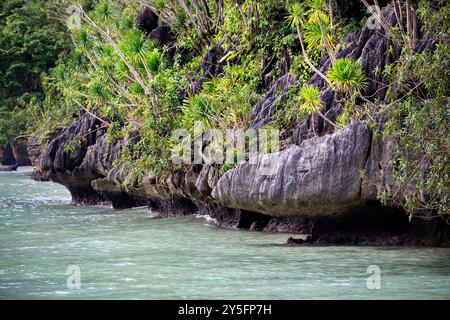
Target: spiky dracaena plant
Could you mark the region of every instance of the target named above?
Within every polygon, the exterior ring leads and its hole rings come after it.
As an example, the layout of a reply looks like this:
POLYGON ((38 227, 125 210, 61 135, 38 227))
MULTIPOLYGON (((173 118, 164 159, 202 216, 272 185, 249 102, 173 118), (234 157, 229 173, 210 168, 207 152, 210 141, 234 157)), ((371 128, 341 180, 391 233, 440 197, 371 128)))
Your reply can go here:
POLYGON ((152 41, 147 40, 142 32, 135 29, 129 31, 125 36, 123 42, 119 46, 119 47, 128 59, 134 64, 143 66, 150 82, 151 82, 152 78, 152 71, 156 71, 160 63, 160 57, 156 50, 156 43, 152 41))
POLYGON ((309 57, 305 49, 303 41, 303 37, 302 30, 304 23, 304 8, 299 3, 295 3, 288 7, 288 14, 286 20, 289 24, 291 28, 297 31, 298 38, 301 46, 302 54, 306 62, 310 68, 324 80, 328 83, 330 83, 327 77, 318 69, 314 66, 309 57))
POLYGON ((322 108, 323 104, 320 98, 320 93, 318 88, 312 85, 304 85, 301 90, 300 93, 300 99, 301 103, 300 106, 300 110, 305 112, 309 114, 319 111, 322 108))
POLYGON ((289 24, 291 28, 295 30, 298 26, 299 27, 303 26, 303 22, 304 10, 300 4, 301 3, 295 3, 288 7, 288 15, 286 18, 286 20, 289 24))
POLYGON ((320 98, 320 93, 318 88, 312 85, 306 85, 301 88, 300 94, 300 107, 299 105, 300 110, 309 115, 311 115, 311 129, 315 134, 315 124, 318 111, 319 112, 323 105, 320 98))
POLYGON ((183 110, 184 114, 183 121, 184 125, 192 131, 196 125, 200 125, 202 131, 209 129, 217 128, 218 116, 216 111, 209 98, 209 97, 201 95, 196 95, 190 97, 184 101, 183 106, 183 110))
MULTIPOLYGON (((329 17, 327 13, 327 1, 323 0, 310 0, 306 2, 307 9, 306 12, 308 16, 308 24, 310 25, 311 31, 315 31, 321 35, 320 44, 322 48, 325 48, 330 58, 332 63, 334 64, 336 60, 335 50, 333 45, 332 34, 332 25, 330 21, 329 17)), ((310 39, 315 42, 307 42, 310 43, 315 43, 316 39, 310 39)))
POLYGON ((327 1, 323 0, 310 0, 306 3, 308 7, 308 8, 306 12, 308 16, 309 16, 308 21, 312 23, 320 23, 318 22, 328 23, 329 21, 329 17, 327 13, 327 1))
POLYGON ((337 128, 337 125, 325 116, 321 111, 324 106, 323 102, 321 101, 319 89, 313 85, 306 84, 302 87, 299 98, 300 104, 299 109, 306 113, 311 115, 312 119, 311 124, 312 131, 315 132, 314 123, 315 123, 316 115, 317 114, 326 122, 332 126, 337 128))
POLYGON ((335 64, 331 66, 327 73, 327 76, 330 81, 332 86, 335 91, 346 94, 350 94, 356 90, 359 91, 363 89, 367 86, 367 79, 361 67, 357 61, 353 59, 347 58, 340 58, 342 59, 337 59, 335 64))

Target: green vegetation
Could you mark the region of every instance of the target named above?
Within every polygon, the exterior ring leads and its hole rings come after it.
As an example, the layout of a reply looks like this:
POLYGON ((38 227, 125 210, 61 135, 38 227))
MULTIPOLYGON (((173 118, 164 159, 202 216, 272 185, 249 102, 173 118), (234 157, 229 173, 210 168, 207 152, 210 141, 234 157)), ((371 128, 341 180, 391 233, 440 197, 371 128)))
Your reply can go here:
POLYGON ((28 108, 42 102, 43 98, 43 86, 41 78, 46 71, 55 65, 55 61, 60 52, 68 46, 68 40, 64 26, 50 16, 50 3, 45 0, 4 0, 0 6, 0 144, 8 142, 14 137, 26 131, 28 118, 34 114, 28 108))
POLYGON ((449 100, 450 76, 448 72, 450 65, 450 52, 447 40, 450 27, 449 15, 450 7, 448 3, 439 10, 431 8, 422 0, 418 8, 418 15, 423 21, 422 32, 433 32, 437 46, 433 52, 428 50, 418 53, 413 51, 414 42, 411 35, 398 29, 393 31, 397 33, 397 40, 403 44, 403 49, 399 59, 385 70, 386 77, 397 87, 392 86, 388 93, 390 103, 382 107, 380 111, 385 112, 388 119, 383 132, 384 136, 391 136, 397 139, 393 161, 395 178, 400 187, 394 194, 385 194, 387 199, 395 200, 395 196, 406 190, 406 208, 410 216, 419 215, 427 217, 435 215, 440 215, 448 218, 450 195, 450 161, 449 157, 450 143, 449 100))
POLYGON ((305 85, 301 90, 301 92, 300 92, 302 104, 300 105, 300 109, 305 111, 308 113, 313 113, 319 111, 323 106, 323 104, 320 98, 320 93, 318 88, 311 85, 305 85))
POLYGON ((301 114, 305 114, 312 117, 312 121, 311 123, 313 132, 316 133, 314 126, 315 119, 316 113, 323 119, 334 127, 337 126, 333 122, 323 115, 321 111, 324 105, 320 97, 320 92, 318 88, 312 85, 306 84, 301 89, 299 98, 300 104, 300 108, 301 114))
POLYGON ((366 77, 363 71, 358 62, 352 59, 347 58, 337 59, 333 66, 328 70, 327 75, 333 89, 341 93, 350 94, 354 91, 359 91, 365 87, 367 83, 366 77))

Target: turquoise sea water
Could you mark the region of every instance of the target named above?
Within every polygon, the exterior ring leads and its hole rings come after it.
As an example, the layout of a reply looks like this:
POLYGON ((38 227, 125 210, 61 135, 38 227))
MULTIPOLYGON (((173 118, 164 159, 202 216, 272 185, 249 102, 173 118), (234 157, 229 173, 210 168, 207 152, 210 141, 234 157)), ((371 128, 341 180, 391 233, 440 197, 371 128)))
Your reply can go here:
POLYGON ((450 299, 450 248, 419 248, 308 246, 291 247, 283 245, 289 235, 220 229, 200 218, 183 218, 168 220, 154 219, 147 209, 116 210, 106 207, 78 207, 70 204, 70 196, 63 187, 53 183, 32 181, 29 176, 30 172, 25 170, 14 173, 0 173, 0 299, 255 299, 450 299), (371 264, 380 268, 380 289, 367 289, 367 269, 371 264), (73 286, 78 278, 74 270, 79 271, 79 288, 73 286))

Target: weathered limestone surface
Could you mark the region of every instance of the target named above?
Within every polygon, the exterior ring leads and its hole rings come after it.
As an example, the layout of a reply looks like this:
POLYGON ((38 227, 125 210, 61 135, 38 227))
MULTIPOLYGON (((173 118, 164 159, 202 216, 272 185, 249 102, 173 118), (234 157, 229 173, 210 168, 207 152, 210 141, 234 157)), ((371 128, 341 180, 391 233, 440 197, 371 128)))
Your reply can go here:
POLYGON ((243 209, 268 214, 274 216, 301 216, 322 215, 345 212, 352 208, 361 204, 364 200, 361 195, 361 188, 362 178, 361 173, 364 169, 369 155, 371 143, 371 132, 362 122, 357 122, 334 134, 304 140, 299 146, 293 145, 282 152, 259 157, 255 163, 246 162, 231 170, 221 177, 211 195, 224 206, 243 209), (264 163, 278 163, 278 168, 273 175, 266 175, 264 163))

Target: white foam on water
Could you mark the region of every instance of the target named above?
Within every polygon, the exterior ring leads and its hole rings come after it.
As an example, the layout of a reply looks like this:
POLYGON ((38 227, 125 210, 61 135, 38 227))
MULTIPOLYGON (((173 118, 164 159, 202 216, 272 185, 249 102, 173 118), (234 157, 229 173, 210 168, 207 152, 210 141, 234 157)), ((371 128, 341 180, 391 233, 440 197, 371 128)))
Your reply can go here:
POLYGON ((218 223, 217 219, 213 218, 209 215, 205 214, 194 214, 194 217, 198 219, 203 219, 209 224, 217 226, 218 224, 218 223))

